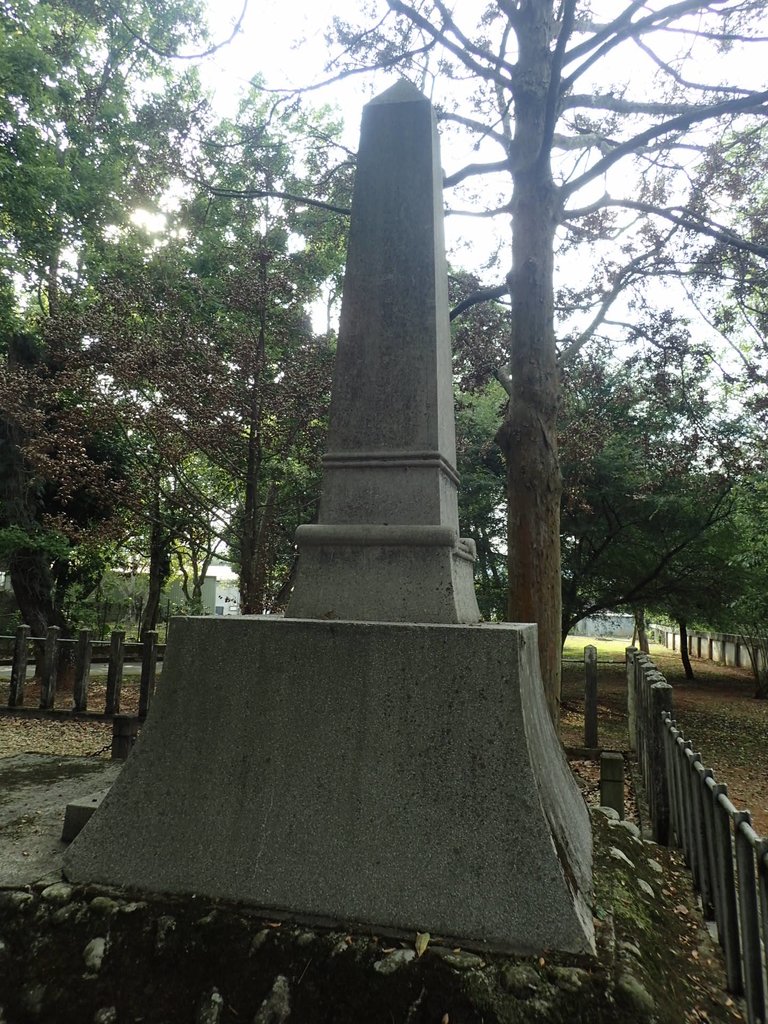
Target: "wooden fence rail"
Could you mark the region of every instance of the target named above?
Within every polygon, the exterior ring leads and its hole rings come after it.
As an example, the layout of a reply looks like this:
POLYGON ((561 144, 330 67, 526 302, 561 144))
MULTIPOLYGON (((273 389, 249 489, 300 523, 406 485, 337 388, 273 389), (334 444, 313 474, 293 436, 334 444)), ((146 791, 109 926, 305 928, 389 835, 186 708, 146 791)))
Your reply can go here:
POLYGON ((685 739, 672 716, 671 689, 648 657, 631 648, 627 649, 628 698, 631 741, 635 746, 657 841, 680 846, 700 897, 705 918, 715 921, 726 964, 727 987, 730 992, 745 996, 749 1024, 765 1024, 768 1001, 768 970, 763 949, 768 947, 768 841, 754 830, 749 812, 737 809, 729 799, 727 785, 719 784, 690 740, 685 739))
POLYGON ((49 627, 45 637, 31 637, 29 625, 20 625, 13 636, 0 636, 0 640, 13 641, 13 652, 7 709, 17 714, 35 710, 54 712, 59 662, 64 645, 74 645, 74 685, 72 705, 64 714, 88 714, 89 687, 95 650, 102 649, 107 654, 107 675, 105 705, 103 715, 110 718, 121 713, 121 697, 126 649, 132 647, 141 665, 138 716, 143 719, 147 715, 155 688, 158 661, 162 661, 165 645, 158 644, 158 634, 154 631, 145 632, 141 641, 126 642, 124 631, 114 630, 109 641, 94 640, 90 630, 81 630, 75 639, 61 638, 58 627, 49 627), (25 705, 25 689, 30 651, 33 644, 40 644, 43 648, 39 708, 33 709, 25 705))

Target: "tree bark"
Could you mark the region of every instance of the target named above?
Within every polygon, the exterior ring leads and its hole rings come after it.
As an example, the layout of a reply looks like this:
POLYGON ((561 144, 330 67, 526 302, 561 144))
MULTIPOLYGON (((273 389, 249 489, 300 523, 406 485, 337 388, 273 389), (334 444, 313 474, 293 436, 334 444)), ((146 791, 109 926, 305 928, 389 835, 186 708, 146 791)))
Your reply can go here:
POLYGON ((690 660, 688 648, 688 642, 687 623, 683 618, 678 621, 680 637, 680 649, 681 657, 686 679, 693 680, 695 676, 690 660))
MULTIPOLYGON (((61 607, 56 598, 57 590, 52 565, 52 555, 37 547, 18 545, 9 553, 7 563, 12 588, 23 622, 29 625, 33 637, 44 638, 50 626, 58 626, 64 639, 71 635, 61 607)), ((3 419, 1 426, 5 459, 3 463, 3 486, 0 498, 0 526, 18 526, 33 538, 37 527, 34 489, 30 485, 31 478, 20 450, 26 438, 19 427, 3 419)), ((18 364, 18 339, 11 339, 9 346, 9 365, 13 367, 18 364)), ((44 649, 42 643, 35 643, 36 677, 41 675, 44 649)), ((71 663, 66 657, 59 662, 63 683, 67 674, 67 666, 71 663)))
POLYGON ((253 363, 248 428, 248 448, 245 485, 245 504, 240 542, 241 563, 240 572, 240 601, 242 614, 261 614, 264 610, 259 578, 260 573, 258 540, 260 523, 258 504, 262 454, 261 433, 262 406, 260 381, 265 359, 267 322, 267 300, 269 251, 264 247, 260 254, 260 273, 259 328, 253 363))
POLYGON ((633 610, 635 621, 635 628, 637 636, 637 640, 638 646, 641 652, 647 654, 649 653, 649 643, 646 628, 645 612, 643 606, 636 606, 633 610))
POLYGON ((553 320, 553 252, 558 213, 558 199, 548 160, 544 160, 552 26, 550 4, 525 4, 520 10, 518 75, 515 85, 515 123, 512 212, 512 268, 508 280, 512 309, 510 399, 505 420, 497 437, 506 458, 508 477, 508 547, 509 587, 508 618, 512 621, 536 623, 542 676, 549 710, 557 726, 560 700, 561 574, 559 535, 561 484, 556 435, 559 392, 559 375, 553 320))
POLYGON ((162 514, 159 477, 158 473, 153 501, 149 548, 148 593, 141 624, 141 635, 156 629, 159 615, 162 592, 170 574, 172 537, 162 520, 162 514))

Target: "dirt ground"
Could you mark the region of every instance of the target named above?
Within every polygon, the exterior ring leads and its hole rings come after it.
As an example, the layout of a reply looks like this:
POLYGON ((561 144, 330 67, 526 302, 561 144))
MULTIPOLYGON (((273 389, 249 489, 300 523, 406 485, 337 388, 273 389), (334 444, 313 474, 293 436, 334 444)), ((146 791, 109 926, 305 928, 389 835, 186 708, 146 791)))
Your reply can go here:
MULTIPOLYGON (((100 757, 109 758, 112 733, 111 722, 79 719, 63 722, 55 720, 3 715, 0 718, 0 758, 25 753, 100 757)), ((124 677, 121 696, 121 714, 135 714, 138 708, 139 692, 139 680, 137 675, 124 677)), ((102 673, 94 676, 89 687, 88 710, 100 712, 104 710, 106 694, 106 676, 102 673)), ((39 707, 40 685, 29 682, 25 688, 24 706, 30 708, 39 707)), ((56 709, 69 709, 72 705, 72 690, 57 692, 55 702, 56 709)), ((0 707, 7 707, 9 684, 7 679, 0 681, 0 707)))
MULTIPOLYGON (((749 670, 719 666, 707 661, 692 658, 695 680, 685 680, 679 654, 652 644, 650 656, 673 688, 673 708, 678 727, 700 753, 706 766, 714 770, 717 781, 728 785, 730 797, 736 806, 751 811, 756 831, 768 836, 768 701, 753 699, 754 685, 749 670)), ((601 746, 621 750, 627 747, 626 681, 624 665, 601 663, 601 659, 621 659, 626 642, 616 641, 612 644, 601 644, 598 659, 598 739, 601 746)), ((565 662, 563 672, 561 736, 565 746, 583 746, 584 667, 576 662, 565 662)))

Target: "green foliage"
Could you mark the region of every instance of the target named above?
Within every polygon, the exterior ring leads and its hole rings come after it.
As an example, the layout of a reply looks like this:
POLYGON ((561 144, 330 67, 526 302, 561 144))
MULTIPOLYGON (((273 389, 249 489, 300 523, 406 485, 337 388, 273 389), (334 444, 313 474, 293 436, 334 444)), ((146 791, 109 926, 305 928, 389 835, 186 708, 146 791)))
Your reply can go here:
POLYGON ((65 537, 53 531, 44 530, 40 528, 24 529, 21 525, 14 523, 0 530, 0 563, 7 564, 12 552, 22 548, 37 554, 41 554, 50 561, 68 558, 70 551, 70 545, 65 537))
POLYGON ((724 600, 715 614, 711 615, 708 624, 723 631, 737 633, 743 637, 749 652, 755 683, 757 697, 768 699, 768 534, 765 529, 768 518, 768 478, 762 473, 746 481, 738 488, 735 498, 735 511, 733 523, 734 543, 729 569, 738 579, 738 587, 730 600, 724 600))
POLYGON ((206 191, 190 190, 167 215, 167 224, 151 248, 141 244, 138 231, 127 230, 106 250, 105 275, 80 330, 96 339, 90 353, 110 380, 114 401, 133 435, 143 439, 145 458, 155 465, 169 549, 175 547, 192 596, 201 567, 223 540, 240 572, 244 608, 257 612, 284 600, 283 590, 292 568, 294 528, 314 514, 333 353, 333 337, 315 336, 310 317, 311 303, 335 291, 343 264, 344 234, 337 214, 299 206, 274 194, 321 193, 339 202, 349 185, 348 167, 329 168, 327 156, 315 145, 317 135, 330 140, 338 125, 325 114, 309 115, 265 101, 256 89, 243 100, 238 117, 212 126, 189 174, 206 191))
POLYGON ((127 226, 137 203, 155 200, 180 168, 184 142, 194 118, 199 95, 194 70, 177 73, 160 51, 198 37, 202 6, 196 2, 112 4, 25 0, 0 7, 0 143, 0 459, 0 517, 4 557, 23 616, 38 631, 53 623, 67 630, 70 611, 95 584, 104 566, 103 545, 120 530, 131 496, 126 486, 131 444, 106 396, 107 383, 91 353, 92 340, 79 327, 102 279, 110 238, 127 226))
POLYGON ((673 616, 692 619, 717 606, 736 582, 729 570, 732 538, 733 483, 745 471, 740 424, 728 417, 707 377, 700 353, 669 318, 660 317, 649 337, 652 343, 645 351, 619 365, 597 352, 577 360, 566 371, 560 439, 564 484, 562 519, 564 636, 578 619, 601 610, 647 605, 665 609, 673 616))
POLYGON ((457 461, 461 484, 459 491, 459 516, 462 535, 473 539, 476 547, 475 584, 480 610, 484 618, 490 620, 504 620, 506 608, 507 579, 505 534, 506 530, 506 478, 502 454, 494 439, 504 401, 503 389, 493 380, 483 390, 472 393, 456 394, 457 461))

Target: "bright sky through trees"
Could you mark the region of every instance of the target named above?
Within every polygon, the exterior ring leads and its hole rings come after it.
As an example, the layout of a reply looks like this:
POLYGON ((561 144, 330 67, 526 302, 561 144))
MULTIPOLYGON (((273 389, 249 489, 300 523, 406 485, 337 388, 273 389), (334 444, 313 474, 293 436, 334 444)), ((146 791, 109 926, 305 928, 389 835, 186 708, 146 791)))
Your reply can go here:
MULTIPOLYGON (((250 0, 240 31, 235 40, 204 63, 202 71, 206 85, 214 91, 216 108, 227 114, 233 114, 238 98, 254 75, 261 75, 268 89, 302 88, 326 81, 331 76, 324 68, 332 52, 324 39, 334 17, 353 21, 362 17, 360 0, 337 0, 332 5, 311 0, 250 0)), ((378 73, 350 77, 310 92, 307 100, 316 105, 328 104, 339 109, 344 117, 344 144, 356 150, 362 107, 367 101, 397 80, 397 73, 378 73)), ((449 217, 446 222, 446 244, 460 265, 474 266, 486 261, 490 252, 507 244, 508 226, 449 217)), ((210 25, 215 40, 226 38, 242 10, 243 0, 209 0, 210 25)), ((450 139, 443 133, 442 150, 444 167, 448 172, 477 157, 467 151, 464 139, 450 139)), ((433 100, 438 102, 442 81, 434 82, 433 100)), ((508 258, 505 252, 501 258, 502 265, 508 258)))
MULTIPOLYGON (((336 0, 333 5, 308 0, 250 0, 239 34, 233 42, 215 54, 205 65, 205 81, 216 91, 216 104, 229 113, 243 90, 254 75, 260 74, 269 88, 302 87, 325 79, 324 66, 330 54, 324 36, 334 16, 354 18, 360 14, 360 3, 355 0, 336 0)), ((369 79, 356 78, 349 82, 336 84, 317 93, 317 103, 337 104, 345 111, 345 119, 353 122, 351 129, 356 143, 360 107, 373 94, 369 79)), ((244 0, 209 0, 209 21, 215 39, 226 38, 242 10, 244 0)))
MULTIPOLYGON (((331 77, 324 67, 334 52, 324 39, 334 17, 359 23, 365 19, 360 0, 337 0, 332 5, 312 0, 250 0, 237 37, 203 63, 204 82, 214 91, 216 107, 226 114, 234 113, 237 100, 255 75, 261 75, 268 88, 307 88, 331 77)), ((685 57, 685 76, 715 84, 726 80, 747 88, 760 88, 765 65, 738 46, 731 52, 716 52, 710 43, 693 35, 700 26, 697 15, 682 23, 692 34, 670 33, 663 43, 661 57, 673 63, 685 57)), ((487 268, 490 260, 502 269, 510 262, 508 226, 504 217, 489 219, 457 215, 446 218, 446 239, 450 257, 455 265, 474 270, 490 280, 495 272, 487 268)), ((345 120, 344 144, 356 149, 362 105, 393 82, 397 72, 354 75, 307 93, 309 103, 338 106, 345 120)), ((632 97, 646 100, 654 96, 653 72, 659 70, 639 44, 633 52, 623 46, 596 65, 594 84, 585 79, 583 86, 597 85, 602 90, 623 89, 629 81, 632 97)), ((469 150, 466 137, 442 128, 443 164, 448 175, 470 161, 496 158, 469 150)), ((226 39, 243 10, 243 0, 209 0, 209 22, 215 41, 226 39)), ((464 210, 498 206, 491 181, 482 182, 481 202, 456 188, 446 195, 449 206, 464 210)), ((592 269, 582 261, 560 254, 559 269, 574 286, 585 283, 592 269)), ((611 175, 625 175, 628 169, 622 165, 606 179, 597 179, 583 193, 584 203, 597 199, 604 189, 627 187, 625 182, 611 181, 611 175)), ((446 90, 460 88, 456 82, 439 75, 423 87, 439 105, 446 90)), ((591 6, 596 21, 612 19, 620 6, 615 0, 596 0, 591 6)), ((656 284, 671 293, 661 302, 675 304, 687 301, 678 283, 656 284)), ((483 6, 478 0, 462 0, 461 9, 483 6)), ((567 177, 573 157, 564 155, 562 173, 567 177)), ((691 170, 701 154, 691 151, 691 170)), ((383 13, 387 6, 382 3, 376 9, 383 13)))

